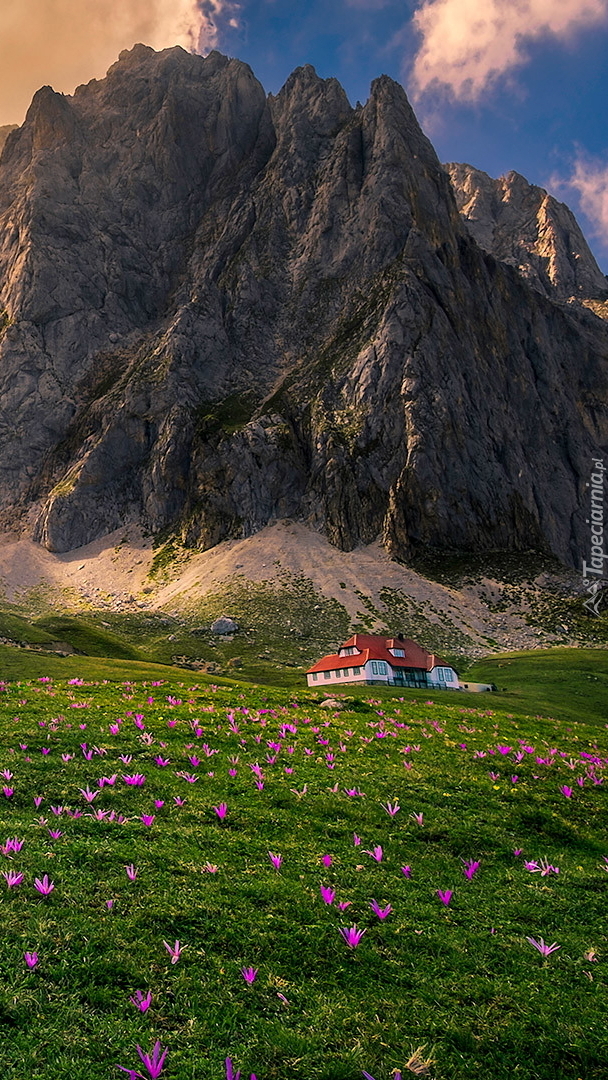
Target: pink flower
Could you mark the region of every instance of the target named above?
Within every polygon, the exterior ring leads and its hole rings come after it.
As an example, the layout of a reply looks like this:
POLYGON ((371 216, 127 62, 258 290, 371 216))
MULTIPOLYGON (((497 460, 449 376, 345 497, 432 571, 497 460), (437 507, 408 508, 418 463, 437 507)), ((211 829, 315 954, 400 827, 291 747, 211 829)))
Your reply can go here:
POLYGON ((52 892, 55 886, 53 882, 49 880, 48 876, 46 873, 42 879, 36 878, 34 884, 37 891, 42 895, 47 896, 52 892))
POLYGON ((39 961, 38 953, 34 952, 30 952, 26 951, 24 954, 24 959, 26 964, 28 968, 32 969, 36 967, 39 961))
POLYGON ((411 868, 408 864, 407 866, 401 867, 401 871, 405 877, 409 879, 412 875, 412 870, 411 868))
POLYGON ((172 946, 165 941, 162 941, 164 945, 171 957, 171 963, 176 964, 180 957, 181 953, 186 946, 182 946, 179 941, 176 940, 174 946, 172 946))
POLYGON ((399 812, 400 808, 399 804, 395 801, 392 805, 388 800, 386 804, 381 804, 382 808, 384 808, 389 815, 389 816, 393 817, 399 812))
POLYGON ((251 966, 246 968, 244 966, 241 970, 241 973, 245 981, 250 985, 254 982, 257 977, 258 969, 251 966))
POLYGON ((321 896, 325 904, 332 905, 335 898, 336 892, 335 888, 328 887, 321 885, 320 890, 321 896))
POLYGON ((140 819, 146 827, 151 827, 153 824, 155 819, 155 815, 151 815, 141 814, 140 819))
POLYGON ((538 941, 531 937, 526 937, 526 941, 539 951, 542 956, 546 958, 553 952, 558 950, 561 946, 554 943, 551 945, 546 945, 541 937, 538 941))
POLYGON ((450 903, 453 895, 453 890, 442 890, 438 889, 436 892, 438 897, 443 905, 447 907, 450 903))
POLYGON ((220 821, 224 821, 226 817, 227 813, 227 805, 224 801, 217 806, 215 806, 211 809, 213 809, 217 815, 220 821))
POLYGON ((366 929, 360 930, 354 925, 349 928, 344 928, 340 927, 339 931, 347 945, 354 950, 359 944, 366 929))
POLYGON ((376 862, 381 862, 383 858, 383 850, 380 845, 376 845, 373 850, 365 850, 364 853, 369 854, 376 862))
POLYGON ((283 856, 279 854, 274 854, 269 851, 268 854, 271 862, 275 869, 279 869, 281 865, 283 860, 283 856))
POLYGON ((389 903, 385 908, 381 908, 375 900, 372 900, 370 906, 374 912, 380 920, 384 920, 388 916, 392 910, 392 907, 389 903))
POLYGON ((137 990, 134 998, 130 996, 130 1000, 135 1007, 142 1013, 146 1012, 150 1006, 152 1001, 152 995, 150 990, 145 996, 141 990, 137 990))
POLYGON ((480 864, 480 861, 473 860, 469 859, 470 860, 463 860, 463 872, 465 876, 468 880, 472 880, 473 877, 479 868, 480 864))
POLYGON ((3 871, 2 874, 6 881, 8 888, 12 888, 21 884, 24 879, 24 873, 10 870, 8 871, 3 871))
POLYGON ((326 855, 322 856, 321 861, 326 868, 327 866, 327 868, 332 865, 332 856, 330 855, 326 855))

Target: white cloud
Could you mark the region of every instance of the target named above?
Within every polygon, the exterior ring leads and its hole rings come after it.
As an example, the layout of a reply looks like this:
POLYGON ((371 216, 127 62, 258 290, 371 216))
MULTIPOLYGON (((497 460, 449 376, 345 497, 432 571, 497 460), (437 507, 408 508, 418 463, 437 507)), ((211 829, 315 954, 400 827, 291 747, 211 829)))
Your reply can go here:
POLYGON ((581 210, 589 221, 593 232, 602 242, 604 247, 608 245, 608 163, 579 154, 570 178, 566 180, 554 176, 548 183, 555 190, 559 191, 568 188, 577 192, 581 210))
POLYGON ((239 4, 231 0, 89 0, 0 0, 0 124, 21 121, 34 92, 42 85, 49 84, 59 91, 71 92, 77 84, 102 76, 121 51, 138 42, 160 49, 178 44, 189 50, 204 53, 220 44, 223 30, 230 20, 238 17, 239 4))
POLYGON ((491 88, 497 79, 527 61, 526 45, 536 39, 549 36, 568 39, 578 30, 608 21, 608 0, 423 0, 412 21, 423 37, 413 65, 413 90, 417 98, 430 89, 441 89, 460 100, 476 101, 491 88))

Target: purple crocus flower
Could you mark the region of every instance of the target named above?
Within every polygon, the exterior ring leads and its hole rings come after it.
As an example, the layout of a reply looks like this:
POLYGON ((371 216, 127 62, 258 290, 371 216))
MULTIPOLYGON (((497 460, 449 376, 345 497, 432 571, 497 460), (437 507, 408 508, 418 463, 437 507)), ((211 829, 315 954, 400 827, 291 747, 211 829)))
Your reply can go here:
POLYGON ((38 953, 34 952, 25 951, 24 954, 24 959, 26 964, 28 968, 32 969, 36 967, 39 961, 38 953))
POLYGON ((142 1062, 148 1073, 151 1080, 156 1080, 160 1075, 162 1071, 167 1053, 167 1049, 162 1050, 162 1048, 159 1040, 157 1040, 150 1055, 144 1053, 137 1044, 136 1048, 142 1062))
POLYGON ((468 859, 470 860, 463 860, 463 872, 465 876, 468 880, 472 880, 472 879, 480 866, 480 861, 476 860, 468 859))
POLYGON ((400 808, 399 804, 395 801, 392 805, 390 801, 387 801, 387 804, 381 804, 382 808, 385 809, 389 816, 393 817, 399 812, 400 808))
POLYGON ((326 868, 327 868, 332 865, 332 856, 327 854, 321 857, 321 861, 326 868))
POLYGON ((385 908, 381 908, 375 900, 371 901, 370 906, 374 912, 380 920, 384 920, 388 916, 392 910, 392 907, 389 903, 385 908))
POLYGON ((420 826, 422 826, 424 822, 424 813, 413 813, 409 816, 420 826))
POLYGON ((328 887, 321 885, 320 890, 321 896, 325 904, 332 905, 335 898, 336 892, 335 888, 328 887))
POLYGON ((138 875, 138 871, 133 864, 125 865, 125 870, 128 877, 130 881, 135 881, 138 875))
POLYGON ((37 891, 42 895, 47 896, 52 892, 55 886, 53 882, 49 880, 48 876, 46 873, 42 879, 36 878, 34 884, 37 891))
POLYGON ((546 958, 553 952, 558 950, 561 946, 555 943, 549 945, 545 944, 544 940, 541 937, 538 941, 531 937, 526 937, 526 941, 539 951, 542 956, 546 958))
POLYGON ((135 996, 129 999, 132 1003, 141 1013, 146 1013, 152 1002, 152 995, 150 990, 144 995, 141 990, 137 990, 135 996))
POLYGON ((181 953, 186 946, 182 946, 177 939, 174 946, 172 946, 164 940, 163 943, 171 957, 171 963, 176 964, 180 957, 181 953))
POLYGON ((442 890, 438 889, 436 892, 438 897, 443 905, 447 907, 450 903, 453 895, 453 890, 445 889, 447 890, 442 890))
POLYGON ((149 828, 153 825, 155 819, 155 815, 149 815, 143 814, 139 817, 144 825, 149 828))
POLYGON ((218 805, 211 808, 216 812, 217 816, 220 821, 224 821, 226 817, 227 813, 227 805, 224 801, 218 805))
POLYGON ((401 867, 401 871, 404 876, 409 879, 412 875, 412 870, 411 866, 408 865, 406 866, 401 867))
POLYGON ((383 850, 380 845, 376 845, 373 850, 365 850, 364 852, 372 857, 376 862, 381 862, 383 857, 383 850))
POLYGON ((246 983, 250 985, 254 982, 257 977, 258 971, 259 969, 258 969, 251 966, 247 967, 242 967, 241 972, 242 976, 246 983))
POLYGON ((281 866, 283 860, 283 856, 279 854, 274 854, 269 851, 268 854, 271 862, 274 867, 278 870, 281 866))
POLYGON ((95 799, 99 793, 99 791, 92 792, 87 784, 87 787, 84 789, 79 789, 83 797, 88 803, 90 803, 95 799))
POLYGON ((562 785, 559 790, 566 798, 571 798, 573 789, 567 785, 562 785))
POLYGON ((10 870, 8 871, 3 871, 2 874, 6 881, 8 888, 12 888, 21 884, 24 879, 24 873, 10 870))
POLYGON ((349 928, 344 928, 342 927, 338 928, 346 944, 353 949, 358 946, 366 929, 360 930, 354 925, 349 928))

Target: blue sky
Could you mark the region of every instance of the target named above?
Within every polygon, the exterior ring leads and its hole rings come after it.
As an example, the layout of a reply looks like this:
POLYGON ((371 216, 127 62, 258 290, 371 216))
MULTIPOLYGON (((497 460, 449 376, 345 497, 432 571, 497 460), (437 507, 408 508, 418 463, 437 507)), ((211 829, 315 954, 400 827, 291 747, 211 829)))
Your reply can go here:
POLYGON ((205 52, 214 47, 248 62, 267 90, 276 93, 294 67, 311 62, 322 77, 337 76, 353 102, 366 100, 372 79, 384 72, 404 84, 422 125, 443 161, 465 161, 496 176, 514 168, 573 207, 604 272, 608 272, 608 123, 604 104, 608 87, 608 0, 324 0, 74 0, 2 0, 0 15, 0 123, 20 122, 33 92, 45 82, 70 93, 78 83, 102 75, 120 51, 141 40, 158 49, 176 43, 205 52))

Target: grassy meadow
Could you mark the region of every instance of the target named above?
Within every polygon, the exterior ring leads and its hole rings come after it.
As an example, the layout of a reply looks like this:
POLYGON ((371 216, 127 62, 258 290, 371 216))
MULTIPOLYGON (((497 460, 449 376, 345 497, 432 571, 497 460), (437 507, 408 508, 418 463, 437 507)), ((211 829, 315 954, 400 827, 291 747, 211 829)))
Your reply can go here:
MULTIPOLYGON (((4 931, 0 939, 0 1017, 2 1080, 87 1080, 160 1075, 167 1080, 225 1080, 227 1057, 247 1080, 360 1080, 365 1072, 377 1080, 416 1073, 442 1080, 599 1080, 608 1074, 606 889, 608 885, 607 785, 608 733, 598 689, 588 716, 575 695, 553 710, 530 707, 534 691, 514 661, 491 680, 511 689, 496 695, 399 694, 347 688, 335 709, 307 690, 231 682, 124 658, 50 657, 4 647, 0 660, 0 895, 4 931), (136 1048, 149 1054, 157 1040, 167 1057, 146 1066, 136 1048), (545 956, 526 939, 558 947, 545 956)), ((588 672, 606 679, 605 653, 596 651, 596 666, 570 672, 570 688, 584 687, 588 672)), ((550 700, 549 683, 541 692, 543 706, 550 700)))

